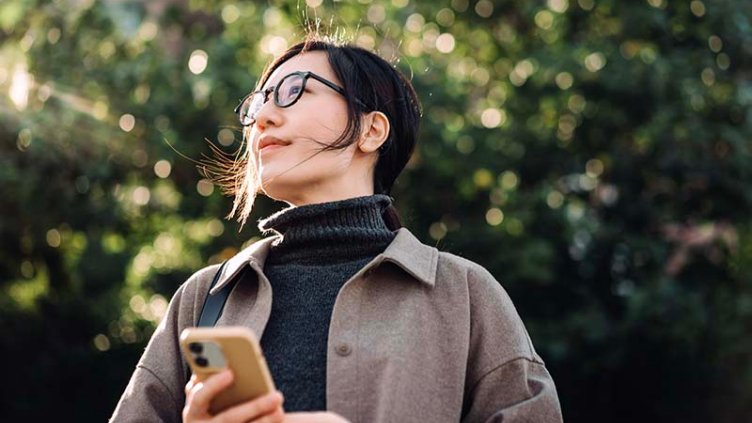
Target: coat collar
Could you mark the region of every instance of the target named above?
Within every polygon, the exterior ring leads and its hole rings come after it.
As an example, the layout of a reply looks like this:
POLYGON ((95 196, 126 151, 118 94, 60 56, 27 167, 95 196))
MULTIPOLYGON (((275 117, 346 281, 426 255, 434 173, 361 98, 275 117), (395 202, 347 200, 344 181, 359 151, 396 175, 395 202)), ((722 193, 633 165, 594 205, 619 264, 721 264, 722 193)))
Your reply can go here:
MULTIPOLYGON (((435 283, 439 253, 437 249, 424 244, 417 239, 407 228, 402 227, 397 232, 395 237, 386 249, 365 266, 364 271, 377 266, 384 261, 389 261, 396 264, 417 280, 432 287, 435 283)), ((280 236, 273 236, 259 240, 229 259, 224 267, 215 287, 211 291, 211 295, 222 289, 244 266, 250 265, 259 273, 264 267, 264 263, 272 244, 280 236)))

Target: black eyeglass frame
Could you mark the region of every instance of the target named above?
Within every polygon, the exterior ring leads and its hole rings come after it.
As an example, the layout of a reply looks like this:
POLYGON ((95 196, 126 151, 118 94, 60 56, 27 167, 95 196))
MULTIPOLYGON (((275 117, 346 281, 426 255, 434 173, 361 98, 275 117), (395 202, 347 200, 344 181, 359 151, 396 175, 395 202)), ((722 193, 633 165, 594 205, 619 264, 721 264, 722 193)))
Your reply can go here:
MULTIPOLYGON (((251 92, 241 99, 239 103, 234 110, 242 126, 249 126, 256 122, 254 117, 248 116, 248 123, 244 123, 244 117, 239 115, 242 107, 245 102, 250 99, 251 103, 253 97, 258 94, 262 94, 264 100, 262 105, 269 101, 269 94, 273 93, 274 103, 277 107, 284 108, 290 107, 296 103, 301 98, 306 86, 308 79, 312 78, 322 83, 343 96, 345 96, 344 89, 330 81, 310 71, 296 71, 284 76, 277 85, 271 86, 264 89, 251 92), (279 88, 286 79, 296 75, 302 77, 301 89, 296 95, 294 99, 287 104, 282 104, 279 99, 279 88)), ((366 107, 361 101, 356 99, 359 105, 366 107)))

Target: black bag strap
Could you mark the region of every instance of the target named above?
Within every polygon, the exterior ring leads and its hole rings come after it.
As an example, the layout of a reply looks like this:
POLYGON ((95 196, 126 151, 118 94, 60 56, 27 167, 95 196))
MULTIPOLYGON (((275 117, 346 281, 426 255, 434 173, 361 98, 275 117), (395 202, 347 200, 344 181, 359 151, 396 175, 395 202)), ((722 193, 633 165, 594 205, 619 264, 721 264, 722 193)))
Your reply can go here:
POLYGON ((239 277, 237 275, 231 280, 220 290, 213 295, 209 293, 217 283, 228 261, 225 261, 220 267, 216 273, 207 293, 205 300, 203 304, 197 327, 213 327, 216 323, 221 315, 226 302, 239 277))

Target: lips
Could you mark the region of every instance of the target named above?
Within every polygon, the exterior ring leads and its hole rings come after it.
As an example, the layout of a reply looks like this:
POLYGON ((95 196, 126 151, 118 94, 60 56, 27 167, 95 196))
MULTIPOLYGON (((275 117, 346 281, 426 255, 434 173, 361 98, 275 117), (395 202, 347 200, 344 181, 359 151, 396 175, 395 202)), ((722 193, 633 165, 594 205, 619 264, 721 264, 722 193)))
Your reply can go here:
POLYGON ((263 136, 259 141, 259 152, 266 150, 276 149, 286 145, 289 145, 290 143, 272 136, 263 136))

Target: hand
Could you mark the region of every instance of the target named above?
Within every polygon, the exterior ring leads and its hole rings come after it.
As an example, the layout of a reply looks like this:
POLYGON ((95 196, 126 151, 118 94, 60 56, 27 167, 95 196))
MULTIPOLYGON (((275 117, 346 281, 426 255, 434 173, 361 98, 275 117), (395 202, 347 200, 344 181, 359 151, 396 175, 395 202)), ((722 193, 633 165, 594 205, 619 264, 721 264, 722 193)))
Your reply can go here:
POLYGON ((285 414, 284 423, 349 423, 349 421, 337 414, 330 412, 307 412, 303 413, 291 413, 285 414))
POLYGON ((237 422, 284 423, 286 417, 282 408, 283 398, 280 392, 276 391, 255 399, 232 407, 214 416, 209 413, 209 407, 212 400, 218 393, 230 386, 234 377, 230 370, 225 370, 212 376, 200 383, 194 374, 185 387, 186 403, 182 413, 183 421, 187 423, 201 423, 220 422, 224 423, 237 422))

